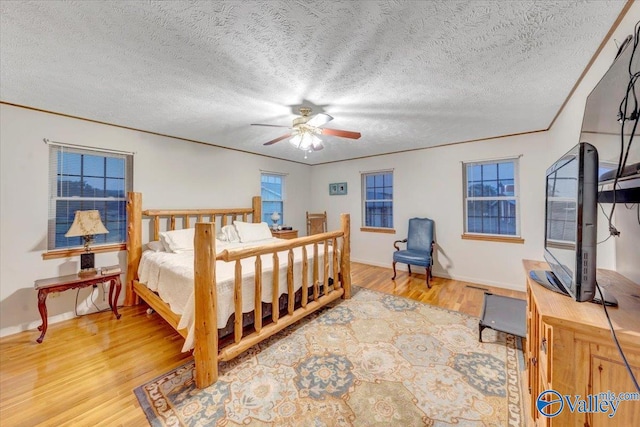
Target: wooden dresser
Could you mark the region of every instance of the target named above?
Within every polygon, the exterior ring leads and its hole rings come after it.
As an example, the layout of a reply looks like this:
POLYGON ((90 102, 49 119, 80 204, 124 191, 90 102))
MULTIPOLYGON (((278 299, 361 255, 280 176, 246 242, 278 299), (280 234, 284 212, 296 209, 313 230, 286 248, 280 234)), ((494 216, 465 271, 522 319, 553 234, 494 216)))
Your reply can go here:
MULTIPOLYGON (((637 392, 616 347, 602 306, 589 302, 578 303, 570 298, 544 288, 529 277, 529 270, 548 269, 547 264, 542 262, 523 260, 527 275, 527 342, 525 351, 530 399, 529 411, 535 426, 627 426, 640 425, 640 400, 629 400, 620 402, 615 415, 609 419, 608 414, 579 412, 577 405, 572 413, 565 399, 561 411, 554 417, 546 417, 536 410, 539 393, 554 389, 559 394, 545 393, 543 397, 554 402, 558 396, 570 395, 571 404, 576 404, 576 395, 585 400, 588 395, 610 392, 637 392)), ((600 286, 616 296, 620 307, 607 307, 619 341, 636 377, 640 381, 640 286, 613 271, 598 269, 597 279, 600 286)), ((554 403, 547 408, 550 414, 561 409, 561 403, 554 403)))

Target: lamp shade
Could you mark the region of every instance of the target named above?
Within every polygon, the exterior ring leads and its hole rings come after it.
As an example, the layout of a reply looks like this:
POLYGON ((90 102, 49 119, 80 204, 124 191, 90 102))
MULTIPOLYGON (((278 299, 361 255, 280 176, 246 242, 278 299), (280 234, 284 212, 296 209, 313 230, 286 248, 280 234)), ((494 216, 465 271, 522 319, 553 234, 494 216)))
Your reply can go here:
POLYGON ((64 237, 90 236, 98 234, 105 234, 110 232, 105 227, 101 220, 100 215, 98 210, 88 210, 84 211, 76 211, 74 220, 69 230, 64 237))
POLYGON ((280 218, 280 216, 278 212, 273 212, 271 216, 271 220, 275 222, 277 222, 280 218))

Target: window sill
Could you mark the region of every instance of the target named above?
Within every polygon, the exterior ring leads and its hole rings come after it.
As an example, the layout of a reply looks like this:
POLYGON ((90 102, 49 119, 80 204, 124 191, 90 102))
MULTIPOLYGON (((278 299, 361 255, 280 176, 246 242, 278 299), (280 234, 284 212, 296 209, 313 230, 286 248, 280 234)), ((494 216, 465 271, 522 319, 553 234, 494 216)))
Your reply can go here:
POLYGON ((487 241, 507 243, 524 244, 524 239, 520 237, 503 236, 493 235, 466 234, 462 234, 460 238, 467 240, 472 240, 487 241))
POLYGON ((366 227, 361 227, 360 230, 362 232, 384 233, 390 234, 394 234, 396 233, 395 229, 387 228, 366 227))
MULTIPOLYGON (((48 251, 42 254, 43 260, 56 259, 61 258, 65 258, 74 256, 79 255, 85 252, 83 246, 78 248, 74 248, 59 250, 48 251)), ((97 253, 112 252, 117 251, 126 250, 126 246, 125 242, 120 244, 114 244, 91 247, 91 253, 97 253)))

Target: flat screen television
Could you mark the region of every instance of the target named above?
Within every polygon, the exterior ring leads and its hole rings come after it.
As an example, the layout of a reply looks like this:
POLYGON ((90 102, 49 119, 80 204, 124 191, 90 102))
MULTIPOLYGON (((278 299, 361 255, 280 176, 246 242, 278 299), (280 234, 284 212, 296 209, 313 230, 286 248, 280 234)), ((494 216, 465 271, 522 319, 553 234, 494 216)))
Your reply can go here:
POLYGON ((530 276, 548 288, 567 295, 580 302, 593 300, 596 290, 597 203, 598 183, 598 152, 592 144, 582 142, 578 144, 549 167, 546 172, 545 223, 544 257, 550 267, 550 271, 533 271, 530 276))

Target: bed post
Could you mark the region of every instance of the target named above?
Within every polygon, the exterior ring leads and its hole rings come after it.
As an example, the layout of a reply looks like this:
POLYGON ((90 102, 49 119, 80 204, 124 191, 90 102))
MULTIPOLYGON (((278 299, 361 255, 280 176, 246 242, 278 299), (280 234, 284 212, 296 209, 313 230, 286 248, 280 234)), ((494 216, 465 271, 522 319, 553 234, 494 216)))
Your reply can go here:
POLYGON ((259 196, 254 196, 252 199, 252 205, 253 213, 252 222, 254 223, 258 223, 262 222, 261 207, 261 197, 259 196))
POLYGON ((194 358, 195 362, 196 384, 197 388, 205 388, 218 380, 218 333, 216 312, 217 308, 217 297, 215 277, 216 254, 215 249, 215 223, 196 223, 195 232, 194 278, 195 282, 195 339, 194 358))
POLYGON ((133 292, 133 282, 137 277, 137 272, 141 257, 142 249, 142 194, 138 192, 129 192, 127 196, 127 263, 126 280, 124 305, 129 306, 139 304, 139 297, 133 292))
POLYGON ((341 265, 340 265, 342 277, 342 285, 344 289, 344 293, 343 298, 347 299, 351 298, 351 284, 350 261, 350 214, 341 214, 341 220, 342 230, 344 234, 342 251, 341 256, 341 265))

